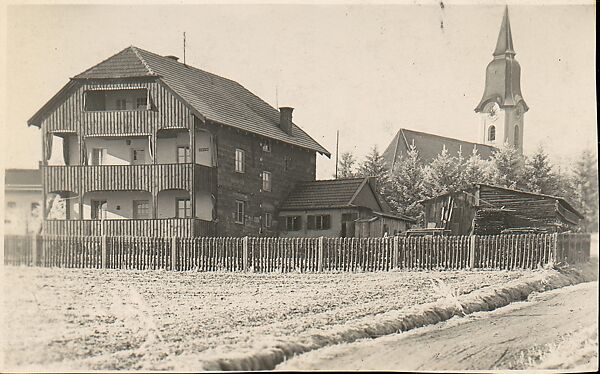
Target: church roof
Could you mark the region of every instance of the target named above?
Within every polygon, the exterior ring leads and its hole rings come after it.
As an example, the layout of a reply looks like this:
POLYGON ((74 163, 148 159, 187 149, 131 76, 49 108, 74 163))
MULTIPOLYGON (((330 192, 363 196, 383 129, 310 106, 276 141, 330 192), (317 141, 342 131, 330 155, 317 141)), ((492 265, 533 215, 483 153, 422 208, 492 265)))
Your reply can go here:
POLYGON ((514 58, 515 54, 512 37, 508 8, 506 6, 496 46, 493 54, 494 58, 488 65, 486 69, 486 80, 484 93, 479 103, 475 109, 475 112, 481 112, 488 103, 496 101, 501 108, 514 106, 521 102, 526 112, 529 109, 524 100, 521 92, 520 83, 521 68, 518 62, 514 58))
POLYGON ((136 47, 130 46, 76 76, 54 97, 28 121, 29 124, 39 126, 40 120, 49 107, 53 107, 66 91, 78 81, 92 79, 114 79, 154 77, 168 86, 190 106, 197 113, 207 119, 221 124, 318 152, 330 157, 330 153, 297 125, 293 124, 291 136, 279 127, 280 112, 264 101, 237 82, 179 62, 175 58, 159 55, 136 47))
POLYGON ((490 159, 495 148, 493 146, 465 141, 453 138, 401 128, 383 153, 384 160, 388 168, 392 169, 399 158, 406 154, 411 144, 414 144, 419 153, 419 157, 423 162, 427 163, 435 159, 442 150, 444 146, 451 155, 456 155, 461 150, 464 157, 469 157, 475 147, 480 156, 484 159, 490 159))

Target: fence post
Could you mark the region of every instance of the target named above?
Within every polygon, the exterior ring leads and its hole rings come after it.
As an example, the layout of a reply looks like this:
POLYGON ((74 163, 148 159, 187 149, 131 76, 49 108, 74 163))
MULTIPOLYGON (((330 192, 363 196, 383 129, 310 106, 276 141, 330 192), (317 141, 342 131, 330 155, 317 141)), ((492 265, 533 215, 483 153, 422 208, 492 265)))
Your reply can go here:
POLYGON ((177 265, 177 236, 172 236, 171 241, 171 270, 174 271, 178 270, 177 265))
POLYGON ((397 270, 398 266, 399 244, 399 238, 396 234, 393 238, 393 259, 392 268, 397 270))
POLYGON ((244 272, 247 272, 249 270, 248 263, 248 236, 245 236, 243 239, 242 243, 243 245, 243 268, 244 272))
POLYGON ((323 270, 323 248, 324 238, 325 237, 321 236, 318 241, 318 272, 322 272, 323 270))
POLYGON ((102 235, 101 238, 101 265, 102 269, 106 269, 107 251, 107 239, 106 235, 102 235))
POLYGON ((31 236, 32 245, 31 243, 32 257, 31 255, 32 261, 32 266, 37 266, 37 260, 38 248, 37 243, 38 245, 37 234, 36 236, 35 234, 31 236))
POLYGON ((559 262, 558 261, 558 233, 553 233, 553 240, 552 257, 552 261, 555 263, 559 262))
POLYGON ((469 262, 470 260, 469 266, 471 270, 475 268, 475 259, 476 247, 476 243, 477 235, 471 235, 470 242, 470 255, 469 262))

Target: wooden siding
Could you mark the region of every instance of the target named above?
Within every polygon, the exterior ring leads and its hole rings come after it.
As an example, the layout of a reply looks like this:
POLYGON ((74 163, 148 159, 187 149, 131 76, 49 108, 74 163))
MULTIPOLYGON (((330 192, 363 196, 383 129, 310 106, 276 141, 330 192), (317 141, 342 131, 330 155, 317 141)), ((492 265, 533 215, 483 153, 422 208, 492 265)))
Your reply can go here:
POLYGON ((43 226, 43 232, 48 235, 96 236, 100 235, 119 236, 160 237, 169 237, 174 236, 183 237, 206 236, 214 236, 216 232, 216 223, 199 219, 187 218, 168 218, 166 219, 110 219, 104 220, 104 230, 102 227, 103 224, 101 220, 45 220, 43 226))
POLYGON ((83 136, 103 134, 144 134, 153 133, 160 129, 169 128, 190 128, 193 123, 192 111, 163 84, 159 81, 145 79, 137 82, 107 82, 92 81, 81 84, 51 112, 46 117, 42 122, 43 133, 50 132, 57 132, 67 130, 76 132, 83 136), (85 111, 84 103, 86 90, 107 90, 126 89, 130 88, 145 88, 149 90, 150 101, 152 105, 152 110, 97 111, 85 111))
POLYGON ((157 193, 162 190, 172 189, 193 190, 206 190, 214 192, 216 181, 216 169, 202 165, 188 163, 184 164, 159 164, 125 165, 77 166, 43 166, 43 175, 47 192, 70 191, 83 194, 92 191, 147 191, 157 193))

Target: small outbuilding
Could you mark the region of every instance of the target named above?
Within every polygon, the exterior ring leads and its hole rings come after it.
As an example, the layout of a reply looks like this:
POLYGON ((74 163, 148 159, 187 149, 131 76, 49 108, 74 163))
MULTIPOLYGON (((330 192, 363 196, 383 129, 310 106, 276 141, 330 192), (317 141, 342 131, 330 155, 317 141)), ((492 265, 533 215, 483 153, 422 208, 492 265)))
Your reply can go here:
POLYGON ((379 237, 398 234, 405 231, 416 221, 412 218, 393 214, 387 202, 376 191, 374 178, 351 178, 347 179, 323 180, 298 183, 283 203, 279 211, 280 233, 281 237, 379 237))
POLYGON ((577 231, 583 216, 571 205, 564 198, 560 197, 518 190, 486 184, 475 184, 473 187, 452 193, 448 193, 420 201, 425 209, 425 223, 427 228, 440 228, 450 230, 452 235, 492 235, 519 229, 521 231, 550 232, 577 231))

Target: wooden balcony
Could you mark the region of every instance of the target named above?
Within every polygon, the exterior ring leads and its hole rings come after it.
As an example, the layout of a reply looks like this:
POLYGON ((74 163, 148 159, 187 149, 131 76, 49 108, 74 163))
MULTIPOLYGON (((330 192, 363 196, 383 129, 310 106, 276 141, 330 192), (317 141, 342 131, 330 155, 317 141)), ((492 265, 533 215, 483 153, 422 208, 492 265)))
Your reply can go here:
POLYGON ((46 220, 43 224, 43 233, 50 235, 91 236, 98 236, 102 235, 113 236, 160 237, 170 237, 174 236, 181 237, 212 236, 216 236, 216 223, 199 219, 189 218, 167 218, 165 219, 107 219, 103 221, 99 220, 46 220))
POLYGON ((91 191, 147 191, 157 193, 162 190, 173 189, 214 191, 216 187, 216 168, 208 167, 203 165, 188 163, 180 164, 153 164, 131 165, 107 165, 93 166, 87 165, 65 166, 43 166, 43 178, 47 192, 68 191, 85 193, 91 191))

